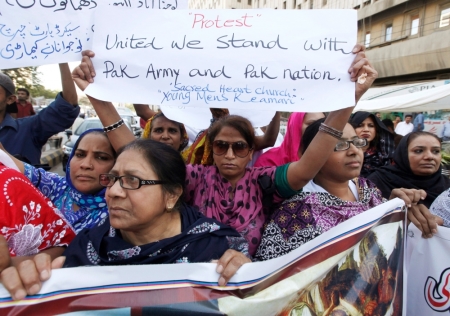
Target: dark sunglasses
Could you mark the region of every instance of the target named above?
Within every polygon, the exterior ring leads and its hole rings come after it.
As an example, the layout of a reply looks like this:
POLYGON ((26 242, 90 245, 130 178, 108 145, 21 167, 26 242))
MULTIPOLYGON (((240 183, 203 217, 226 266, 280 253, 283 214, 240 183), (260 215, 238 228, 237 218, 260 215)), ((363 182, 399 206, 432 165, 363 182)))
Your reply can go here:
POLYGON ((247 143, 241 141, 229 143, 229 142, 218 140, 217 140, 213 142, 212 150, 215 155, 224 155, 229 149, 231 145, 231 147, 233 151, 236 156, 242 158, 246 157, 253 148, 250 148, 247 143))

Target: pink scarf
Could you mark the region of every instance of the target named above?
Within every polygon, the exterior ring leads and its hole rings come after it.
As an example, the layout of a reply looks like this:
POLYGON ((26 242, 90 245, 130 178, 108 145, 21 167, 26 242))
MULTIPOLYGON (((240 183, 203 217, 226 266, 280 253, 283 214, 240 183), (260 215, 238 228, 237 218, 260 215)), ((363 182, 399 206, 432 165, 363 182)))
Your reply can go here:
POLYGON ((257 167, 280 166, 292 162, 299 160, 298 153, 302 136, 302 126, 305 114, 307 113, 302 112, 297 112, 291 114, 288 121, 286 133, 282 144, 278 147, 273 148, 263 154, 259 157, 253 167, 257 167))

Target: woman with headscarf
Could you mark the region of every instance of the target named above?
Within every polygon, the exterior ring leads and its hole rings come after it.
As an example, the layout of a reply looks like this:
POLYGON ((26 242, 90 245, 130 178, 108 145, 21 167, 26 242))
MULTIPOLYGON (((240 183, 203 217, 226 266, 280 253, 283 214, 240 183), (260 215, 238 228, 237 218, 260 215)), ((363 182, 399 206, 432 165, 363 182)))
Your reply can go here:
POLYGON ((142 138, 146 139, 150 139, 167 144, 175 149, 180 152, 184 150, 188 144, 189 140, 184 124, 174 121, 170 120, 161 112, 156 112, 152 117, 148 119, 143 133, 142 138))
POLYGON ((394 152, 394 136, 381 121, 378 117, 368 112, 355 112, 350 121, 359 137, 364 138, 368 140, 368 144, 364 149, 364 162, 361 171, 361 176, 366 177, 379 168, 383 166, 390 165, 391 163, 394 152))
POLYGON ((382 167, 371 174, 368 179, 375 183, 385 197, 389 196, 391 189, 396 188, 421 189, 425 191, 427 195, 423 202, 428 209, 433 202, 442 192, 450 187, 450 179, 442 174, 441 161, 441 144, 436 135, 426 132, 413 132, 403 137, 395 151, 394 160, 395 165, 382 167))
POLYGON ((287 125, 286 133, 282 143, 279 147, 272 148, 259 157, 254 165, 256 167, 280 166, 284 164, 296 161, 299 159, 299 155, 301 144, 301 139, 305 130, 310 124, 319 119, 324 117, 324 113, 313 113, 295 112, 290 115, 287 125))
POLYGON ((32 166, 15 159, 15 162, 21 172, 60 210, 64 217, 72 226, 77 233, 84 228, 92 228, 108 215, 108 212, 105 200, 105 188, 99 184, 98 180, 100 174, 108 172, 114 164, 115 158, 115 152, 104 131, 100 129, 87 130, 87 131, 80 135, 71 153, 67 164, 66 175, 62 177, 55 173, 49 172, 32 166))

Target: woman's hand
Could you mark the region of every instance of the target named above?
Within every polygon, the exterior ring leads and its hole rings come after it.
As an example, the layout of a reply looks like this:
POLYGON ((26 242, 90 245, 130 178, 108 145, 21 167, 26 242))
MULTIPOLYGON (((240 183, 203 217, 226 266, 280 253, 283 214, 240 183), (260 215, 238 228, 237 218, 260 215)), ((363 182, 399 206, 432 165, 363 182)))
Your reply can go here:
POLYGON ((350 75, 350 80, 355 82, 355 103, 357 103, 362 96, 371 86, 375 80, 378 76, 377 72, 372 66, 369 61, 366 57, 365 52, 365 46, 356 43, 352 51, 356 55, 348 71, 350 75), (358 78, 360 79, 358 83, 358 78))
POLYGON ((426 193, 424 190, 408 189, 401 188, 392 190, 391 194, 390 199, 397 197, 403 200, 408 208, 407 216, 409 221, 411 222, 421 231, 424 238, 429 238, 433 236, 437 231, 437 223, 436 218, 429 210, 424 204, 417 204, 426 198, 426 193))
POLYGON ((82 60, 79 66, 76 67, 72 72, 72 78, 80 90, 84 91, 90 83, 94 82, 93 78, 95 77, 95 70, 92 63, 91 58, 95 57, 95 53, 89 50, 84 50, 86 51, 82 51, 82 60))
POLYGON ((41 253, 28 260, 22 261, 16 266, 11 266, 2 271, 0 275, 0 280, 3 285, 9 292, 14 300, 22 300, 28 295, 32 295, 37 294, 40 290, 43 282, 49 279, 51 275, 51 270, 61 268, 65 262, 65 257, 59 257, 51 261, 51 256, 45 253, 41 253))
POLYGON ((3 235, 0 235, 0 272, 2 272, 2 271, 10 266, 11 262, 8 245, 3 235))
POLYGON ((218 282, 220 286, 225 286, 230 279, 237 271, 243 264, 252 262, 251 260, 242 253, 232 249, 228 249, 222 256, 218 261, 217 264, 216 272, 220 274, 220 277, 218 282))

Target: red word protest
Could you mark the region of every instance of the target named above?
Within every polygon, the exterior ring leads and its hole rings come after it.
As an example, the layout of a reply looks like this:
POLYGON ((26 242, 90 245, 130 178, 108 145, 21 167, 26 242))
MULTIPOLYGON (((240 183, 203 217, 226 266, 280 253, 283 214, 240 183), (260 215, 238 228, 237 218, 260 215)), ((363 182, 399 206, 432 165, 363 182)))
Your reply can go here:
POLYGON ((214 28, 245 27, 252 27, 252 25, 248 24, 249 20, 254 17, 246 14, 240 18, 231 20, 225 20, 225 21, 220 19, 218 14, 215 20, 209 19, 205 19, 205 16, 202 14, 195 14, 193 23, 192 28, 198 27, 202 29, 205 28, 214 28))

